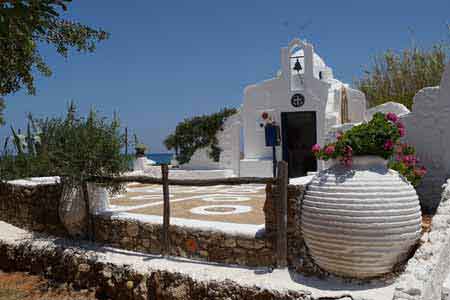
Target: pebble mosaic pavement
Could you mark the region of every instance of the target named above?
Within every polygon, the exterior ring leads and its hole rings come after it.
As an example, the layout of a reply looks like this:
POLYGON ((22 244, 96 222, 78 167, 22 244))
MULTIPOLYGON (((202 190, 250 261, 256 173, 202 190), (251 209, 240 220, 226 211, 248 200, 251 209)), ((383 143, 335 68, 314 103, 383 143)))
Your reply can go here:
MULTIPOLYGON (((264 218, 263 206, 266 198, 265 185, 252 184, 244 185, 229 186, 223 185, 208 187, 195 187, 173 186, 169 187, 171 207, 171 217, 192 219, 203 221, 212 221, 227 222, 245 224, 264 224, 264 218)), ((150 215, 163 215, 163 209, 162 187, 159 185, 146 185, 135 183, 131 183, 127 185, 125 193, 115 196, 110 199, 111 207, 111 211, 117 211, 150 215)))

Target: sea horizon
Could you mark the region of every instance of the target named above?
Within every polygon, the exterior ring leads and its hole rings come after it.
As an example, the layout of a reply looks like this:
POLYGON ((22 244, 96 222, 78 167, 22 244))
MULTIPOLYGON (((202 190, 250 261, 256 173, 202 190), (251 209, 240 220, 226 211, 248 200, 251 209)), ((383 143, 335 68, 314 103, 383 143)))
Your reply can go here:
POLYGON ((170 164, 171 161, 173 157, 174 153, 168 152, 157 152, 153 153, 148 153, 146 156, 147 158, 152 160, 156 162, 158 164, 170 164))

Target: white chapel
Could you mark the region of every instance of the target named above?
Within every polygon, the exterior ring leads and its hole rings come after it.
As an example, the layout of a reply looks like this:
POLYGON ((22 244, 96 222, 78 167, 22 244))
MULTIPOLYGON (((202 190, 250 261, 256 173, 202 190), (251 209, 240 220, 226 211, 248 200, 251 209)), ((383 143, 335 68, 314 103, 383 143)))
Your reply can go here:
POLYGON ((245 87, 243 102, 238 114, 231 117, 226 120, 222 130, 218 134, 219 146, 222 150, 219 162, 212 162, 207 153, 208 149, 201 149, 196 152, 189 163, 182 167, 188 169, 221 169, 226 170, 236 176, 272 177, 273 155, 273 148, 266 146, 265 129, 267 123, 279 126, 280 142, 275 148, 276 158, 289 162, 289 177, 299 177, 321 168, 317 163, 311 152, 311 147, 316 143, 323 144, 331 134, 335 134, 333 129, 347 123, 357 123, 364 120, 366 112, 366 103, 364 94, 335 79, 331 68, 327 66, 320 56, 316 54, 312 45, 299 39, 295 39, 286 47, 281 48, 281 67, 276 77, 245 87))

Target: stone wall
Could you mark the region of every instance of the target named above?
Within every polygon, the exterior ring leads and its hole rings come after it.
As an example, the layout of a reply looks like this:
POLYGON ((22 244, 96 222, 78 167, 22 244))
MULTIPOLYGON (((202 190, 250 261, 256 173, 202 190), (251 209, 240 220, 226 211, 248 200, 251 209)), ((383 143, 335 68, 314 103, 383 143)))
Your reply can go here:
POLYGON ((60 220, 58 212, 59 203, 62 189, 60 185, 56 183, 46 183, 22 180, 10 183, 0 183, 0 220, 13 224, 19 227, 26 228, 34 231, 43 232, 43 231, 54 234, 62 235, 66 234, 66 230, 60 220))
MULTIPOLYGON (((287 252, 288 265, 297 271, 306 274, 319 274, 323 273, 313 262, 309 255, 304 242, 300 228, 301 220, 301 205, 305 190, 305 185, 288 185, 288 198, 287 209, 288 213, 287 220, 287 252)), ((280 199, 280 194, 278 186, 268 186, 266 189, 267 196, 264 208, 266 224, 265 222, 267 239, 276 245, 277 223, 276 204, 280 199)))
MULTIPOLYGON (((168 300, 217 300, 221 299, 248 300, 306 300, 331 299, 327 297, 312 297, 311 292, 299 290, 292 290, 280 291, 254 286, 248 286, 239 283, 239 279, 218 281, 212 280, 206 281, 172 270, 155 270, 143 267, 134 263, 128 264, 122 261, 125 257, 111 261, 111 256, 119 254, 115 253, 102 254, 105 250, 89 246, 84 247, 78 243, 66 240, 46 241, 22 240, 18 243, 0 241, 0 266, 3 271, 23 271, 41 275, 61 283, 67 283, 77 289, 95 289, 98 299, 129 300, 145 300, 149 299, 168 300)), ((342 297, 334 299, 347 299, 342 297)))
MULTIPOLYGON (((272 244, 264 235, 258 236, 235 235, 227 234, 216 231, 211 231, 171 225, 169 231, 170 245, 170 255, 198 259, 204 261, 251 266, 274 266, 275 259, 273 255, 272 244)), ((162 225, 127 219, 114 218, 104 214, 95 216, 94 226, 95 230, 95 238, 96 242, 103 243, 120 248, 153 254, 160 254, 162 249, 161 240, 161 235, 162 225)))
MULTIPOLYGON (((171 242, 170 255, 197 259, 203 261, 250 266, 261 266, 274 267, 276 262, 276 221, 275 204, 279 199, 280 195, 277 186, 268 186, 267 197, 264 210, 266 215, 266 230, 251 233, 237 230, 231 232, 214 230, 200 227, 194 227, 175 225, 170 226, 169 237, 171 242)), ((60 235, 68 235, 60 219, 59 210, 62 187, 57 183, 20 181, 12 184, 0 184, 0 219, 7 222, 23 228, 60 235)), ((150 222, 134 219, 117 217, 113 214, 101 213, 93 216, 93 222, 94 240, 99 243, 106 244, 119 248, 153 254, 161 254, 161 223, 150 222)), ((305 185, 288 185, 288 265, 302 272, 317 272, 316 268, 309 258, 301 235, 300 224, 300 207, 305 189, 305 185)))
POLYGON ((395 283, 395 291, 394 300, 418 300, 441 299, 443 292, 443 285, 445 278, 449 275, 450 255, 450 226, 450 180, 448 180, 442 193, 442 200, 436 213, 433 217, 430 231, 423 234, 419 246, 417 250, 407 263, 403 272, 397 279, 395 283))
MULTIPOLYGON (((305 188, 302 186, 288 185, 288 194, 287 213, 288 211, 287 226, 288 252, 288 257, 290 264, 291 264, 299 245, 302 241, 301 231, 298 228, 300 218, 299 214, 298 205, 303 197, 305 188)), ((265 189, 267 194, 266 201, 264 208, 266 224, 266 233, 269 239, 275 242, 277 233, 277 204, 280 200, 280 192, 278 186, 269 186, 265 189)))

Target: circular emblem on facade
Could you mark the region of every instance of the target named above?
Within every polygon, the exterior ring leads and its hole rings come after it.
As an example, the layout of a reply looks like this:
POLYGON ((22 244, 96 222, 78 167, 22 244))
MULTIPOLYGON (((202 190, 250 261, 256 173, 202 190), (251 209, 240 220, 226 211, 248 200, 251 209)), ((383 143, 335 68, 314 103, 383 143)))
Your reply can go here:
POLYGON ((299 107, 303 106, 305 102, 305 98, 302 94, 298 93, 296 94, 294 94, 291 99, 291 104, 295 107, 299 107))

